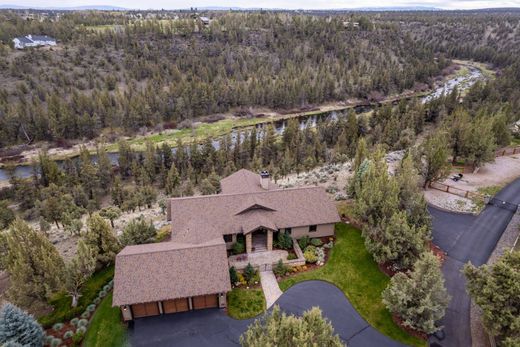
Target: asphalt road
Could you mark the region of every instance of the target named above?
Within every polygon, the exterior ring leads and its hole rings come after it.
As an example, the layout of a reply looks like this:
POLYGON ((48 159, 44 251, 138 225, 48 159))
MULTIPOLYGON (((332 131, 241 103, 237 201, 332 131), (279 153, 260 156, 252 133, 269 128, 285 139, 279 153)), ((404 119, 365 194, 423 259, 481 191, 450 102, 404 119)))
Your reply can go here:
MULTIPOLYGON (((218 309, 203 310, 138 319, 134 322, 130 332, 130 341, 132 346, 176 346, 203 347, 238 346, 240 336, 254 320, 234 320, 218 309)), ((333 285, 322 281, 308 281, 297 284, 289 289, 278 299, 277 303, 284 312, 300 315, 306 310, 314 306, 319 306, 324 316, 332 322, 336 334, 350 347, 386 346, 390 347, 403 345, 382 334, 368 324, 356 311, 345 296, 343 292, 333 285)))
POLYGON ((446 281, 446 286, 451 298, 445 317, 442 322, 444 326, 444 338, 440 339, 436 335, 430 338, 430 345, 450 347, 472 346, 470 326, 470 299, 465 289, 465 278, 461 272, 463 265, 469 262, 477 266, 486 263, 500 238, 514 214, 510 204, 520 204, 520 179, 518 179, 507 186, 495 196, 498 200, 492 205, 487 205, 483 211, 477 216, 453 213, 440 210, 433 207, 429 208, 433 221, 433 242, 446 252, 448 256, 442 268, 446 281), (502 201, 508 202, 509 204, 502 204, 502 201))

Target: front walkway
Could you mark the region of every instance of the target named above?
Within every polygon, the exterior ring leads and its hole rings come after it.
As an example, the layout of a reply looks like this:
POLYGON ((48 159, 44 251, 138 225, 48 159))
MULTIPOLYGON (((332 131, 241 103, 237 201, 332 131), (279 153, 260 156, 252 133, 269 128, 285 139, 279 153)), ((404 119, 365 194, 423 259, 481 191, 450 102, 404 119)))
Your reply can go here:
POLYGON ((260 274, 261 285, 263 290, 266 301, 266 308, 268 309, 277 301, 279 297, 283 294, 279 287, 276 277, 272 271, 261 271, 260 274))
POLYGON ((229 266, 234 266, 238 270, 244 269, 247 265, 249 263, 255 267, 267 264, 271 265, 277 263, 280 259, 284 261, 287 260, 288 252, 284 250, 274 250, 272 251, 267 251, 255 253, 245 254, 233 255, 228 258, 229 266))

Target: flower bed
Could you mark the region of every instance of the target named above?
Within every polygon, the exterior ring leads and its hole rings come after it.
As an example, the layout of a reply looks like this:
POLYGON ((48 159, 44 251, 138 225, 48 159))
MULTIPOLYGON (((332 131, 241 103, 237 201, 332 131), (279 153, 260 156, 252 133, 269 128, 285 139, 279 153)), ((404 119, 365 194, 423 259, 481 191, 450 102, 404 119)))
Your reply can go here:
POLYGON ((62 346, 79 346, 84 337, 88 327, 90 320, 94 313, 97 307, 113 288, 113 280, 110 280, 98 293, 96 298, 88 305, 83 313, 78 317, 73 318, 69 321, 65 323, 59 322, 54 324, 51 328, 46 330, 45 345, 53 347, 62 346))

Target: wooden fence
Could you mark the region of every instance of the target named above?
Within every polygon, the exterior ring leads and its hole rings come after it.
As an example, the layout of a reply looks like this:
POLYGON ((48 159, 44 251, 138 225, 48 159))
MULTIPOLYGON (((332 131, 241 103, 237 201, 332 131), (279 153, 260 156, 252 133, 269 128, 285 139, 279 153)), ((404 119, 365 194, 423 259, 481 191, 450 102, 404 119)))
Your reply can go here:
POLYGON ((445 192, 466 198, 471 198, 484 199, 487 198, 483 195, 477 192, 469 191, 462 189, 446 184, 438 182, 431 182, 429 185, 430 188, 445 192))
POLYGON ((496 151, 496 157, 498 157, 510 155, 520 154, 520 146, 516 146, 518 147, 512 147, 500 149, 496 151))

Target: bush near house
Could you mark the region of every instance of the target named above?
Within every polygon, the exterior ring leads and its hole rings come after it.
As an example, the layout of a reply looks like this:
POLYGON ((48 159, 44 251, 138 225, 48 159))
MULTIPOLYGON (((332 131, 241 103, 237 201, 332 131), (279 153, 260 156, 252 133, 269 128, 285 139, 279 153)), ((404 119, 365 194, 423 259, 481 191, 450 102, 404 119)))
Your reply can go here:
POLYGON ((236 241, 232 246, 233 255, 234 254, 240 254, 245 252, 245 246, 243 242, 236 241))

